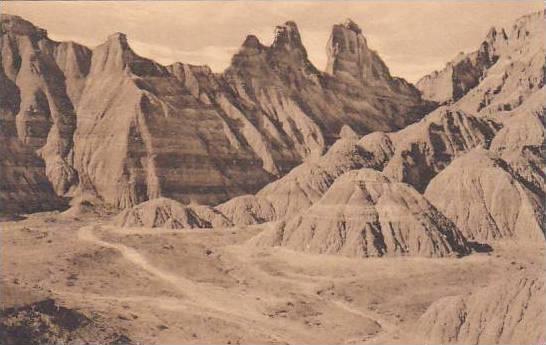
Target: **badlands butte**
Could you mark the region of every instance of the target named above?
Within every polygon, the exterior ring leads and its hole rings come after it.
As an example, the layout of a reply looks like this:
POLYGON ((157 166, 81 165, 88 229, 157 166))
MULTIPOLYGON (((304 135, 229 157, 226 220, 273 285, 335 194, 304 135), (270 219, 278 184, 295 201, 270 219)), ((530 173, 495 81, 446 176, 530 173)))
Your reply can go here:
POLYGON ((368 46, 364 31, 351 20, 334 25, 326 46, 327 64, 323 71, 310 63, 296 23, 289 21, 274 28, 274 41, 269 47, 251 35, 245 38, 226 71, 214 74, 209 67, 177 63, 165 66, 134 52, 126 35, 117 32, 92 49, 74 42, 57 42, 48 37, 47 31, 15 15, 0 16, 0 202, 2 261, 0 335, 3 344, 537 344, 546 338, 545 244, 544 223, 546 188, 544 140, 545 87, 545 12, 526 15, 505 28, 492 28, 475 51, 459 54, 442 69, 425 76, 414 85, 392 75, 378 53, 368 46))

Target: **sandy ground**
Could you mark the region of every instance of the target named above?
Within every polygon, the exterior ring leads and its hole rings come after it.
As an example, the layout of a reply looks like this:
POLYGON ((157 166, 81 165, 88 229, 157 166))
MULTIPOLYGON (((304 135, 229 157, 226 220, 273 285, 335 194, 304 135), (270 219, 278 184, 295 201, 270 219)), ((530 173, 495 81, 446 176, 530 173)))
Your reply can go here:
POLYGON ((219 344, 251 343, 256 344, 283 343, 297 344, 400 343, 411 331, 413 323, 431 303, 441 297, 465 293, 524 270, 544 270, 544 250, 531 245, 506 242, 495 244, 493 252, 475 254, 462 258, 427 259, 423 258, 391 258, 361 259, 326 256, 307 255, 280 248, 258 249, 247 246, 246 241, 269 225, 224 229, 196 230, 122 229, 107 225, 108 219, 62 217, 57 213, 35 214, 24 220, 0 223, 2 261, 1 302, 3 308, 25 304, 47 297, 53 297, 65 306, 86 314, 99 317, 137 342, 148 344, 214 343, 219 344))

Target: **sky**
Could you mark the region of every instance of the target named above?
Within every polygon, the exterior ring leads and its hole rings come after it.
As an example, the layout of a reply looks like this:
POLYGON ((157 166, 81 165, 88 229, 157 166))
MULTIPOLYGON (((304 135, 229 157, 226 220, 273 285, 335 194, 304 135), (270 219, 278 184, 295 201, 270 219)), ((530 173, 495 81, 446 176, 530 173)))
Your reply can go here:
POLYGON ((378 52, 393 74, 414 82, 424 75, 441 68, 461 51, 466 52, 476 50, 491 26, 508 27, 518 17, 545 8, 542 0, 497 1, 431 0, 423 1, 178 1, 1 1, 0 13, 16 14, 47 30, 50 38, 61 41, 70 40, 93 47, 105 41, 111 33, 120 32, 127 34, 130 46, 140 55, 151 58, 163 64, 169 64, 177 61, 194 64, 207 64, 216 72, 223 71, 248 34, 255 34, 264 45, 272 43, 274 27, 291 19, 297 23, 310 59, 319 69, 324 70, 326 63, 326 44, 333 25, 350 18, 361 27, 370 47, 378 52))

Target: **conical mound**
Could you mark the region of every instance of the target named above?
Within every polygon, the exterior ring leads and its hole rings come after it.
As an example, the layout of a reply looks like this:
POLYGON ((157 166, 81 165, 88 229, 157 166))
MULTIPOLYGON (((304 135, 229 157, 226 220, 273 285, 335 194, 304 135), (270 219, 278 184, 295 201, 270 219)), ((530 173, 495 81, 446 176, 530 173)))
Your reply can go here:
POLYGON ((301 251, 322 254, 336 254, 355 257, 400 256, 407 255, 414 256, 437 257, 466 254, 469 250, 465 240, 454 225, 440 213, 423 197, 409 185, 391 181, 380 172, 370 169, 362 169, 348 172, 337 179, 322 198, 309 209, 286 222, 280 222, 275 227, 258 235, 251 243, 261 246, 282 246, 301 251))
POLYGON ((140 227, 155 228, 157 227, 175 229, 190 228, 204 228, 223 227, 231 225, 231 222, 219 212, 208 206, 190 205, 184 205, 174 200, 166 198, 158 198, 147 201, 136 206, 125 210, 116 217, 115 222, 116 225, 124 227, 140 227))

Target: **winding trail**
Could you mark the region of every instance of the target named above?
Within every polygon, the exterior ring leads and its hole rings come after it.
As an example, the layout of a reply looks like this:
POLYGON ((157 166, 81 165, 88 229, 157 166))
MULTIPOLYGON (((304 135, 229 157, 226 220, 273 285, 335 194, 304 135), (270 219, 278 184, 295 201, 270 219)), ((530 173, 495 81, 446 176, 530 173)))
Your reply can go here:
MULTIPOLYGON (((146 257, 133 248, 119 243, 113 243, 102 240, 95 234, 94 230, 103 229, 112 232, 121 233, 116 227, 94 225, 81 227, 77 234, 79 240, 89 242, 102 247, 114 249, 120 252, 123 258, 160 280, 168 283, 181 293, 184 298, 133 296, 122 297, 114 296, 106 296, 95 294, 83 294, 85 298, 90 298, 98 300, 111 300, 140 302, 164 309, 184 311, 190 313, 204 313, 214 317, 221 317, 225 319, 257 330, 280 342, 291 342, 291 339, 308 339, 317 342, 321 341, 320 334, 302 330, 288 320, 273 320, 267 316, 267 312, 260 300, 260 295, 250 292, 241 293, 232 289, 227 289, 207 283, 197 282, 161 269, 150 263, 146 257)), ((384 332, 391 332, 396 329, 396 326, 375 313, 364 312, 354 308, 343 301, 324 299, 324 303, 330 303, 348 313, 371 320, 378 324, 384 332)), ((292 278, 273 277, 253 266, 247 256, 243 255, 246 268, 250 267, 254 275, 266 275, 271 279, 278 279, 295 282, 292 278)), ((130 229, 126 234, 158 234, 180 232, 171 230, 130 229)), ((300 287, 312 293, 312 283, 306 282, 300 287)), ((74 293, 64 291, 58 293, 74 295, 74 293)), ((298 280, 298 286, 303 282, 298 280)))
POLYGON ((342 309, 352 314, 356 315, 373 320, 375 322, 386 332, 392 332, 396 330, 397 326, 391 322, 383 318, 379 315, 377 313, 365 312, 354 308, 350 305, 342 301, 338 300, 331 300, 332 303, 342 309))
MULTIPOLYGON (((154 266, 141 254, 136 249, 117 243, 112 243, 102 240, 95 235, 93 231, 97 226, 84 226, 78 230, 78 239, 104 247, 118 250, 125 259, 159 279, 171 284, 176 289, 183 294, 184 299, 178 299, 178 303, 172 304, 170 309, 187 309, 183 305, 203 311, 211 316, 222 317, 227 320, 251 327, 255 330, 259 330, 264 334, 279 342, 287 342, 291 337, 310 336, 295 327, 291 327, 288 322, 281 323, 273 321, 266 316, 262 306, 256 303, 260 296, 249 293, 243 294, 206 283, 200 283, 169 273, 154 266)), ((173 302, 171 297, 167 301, 161 297, 151 299, 163 306, 173 302)), ((143 297, 131 297, 137 299, 143 299, 143 297)), ((316 337, 317 341, 321 338, 316 337)))

